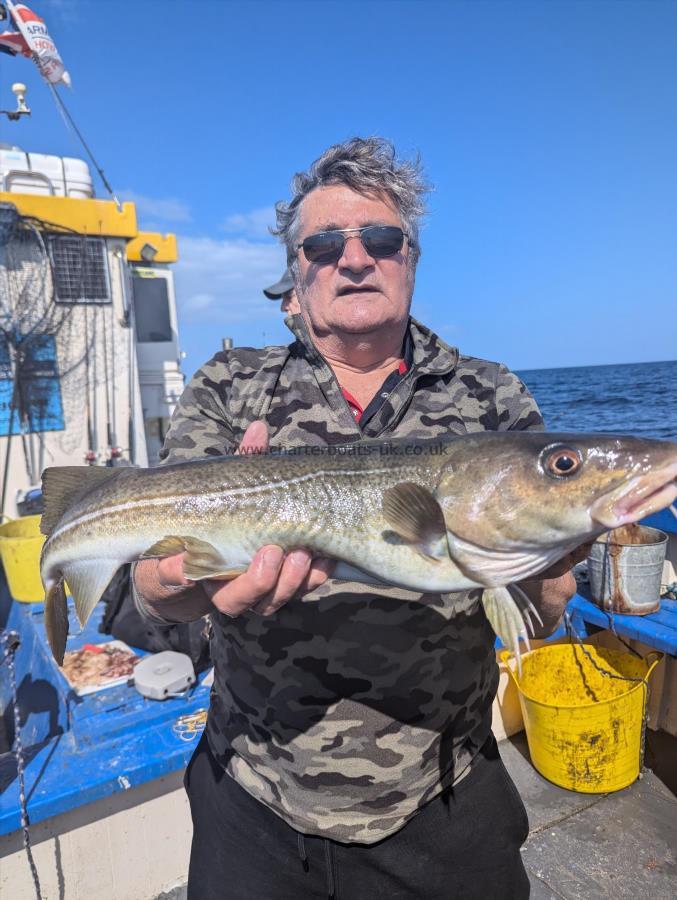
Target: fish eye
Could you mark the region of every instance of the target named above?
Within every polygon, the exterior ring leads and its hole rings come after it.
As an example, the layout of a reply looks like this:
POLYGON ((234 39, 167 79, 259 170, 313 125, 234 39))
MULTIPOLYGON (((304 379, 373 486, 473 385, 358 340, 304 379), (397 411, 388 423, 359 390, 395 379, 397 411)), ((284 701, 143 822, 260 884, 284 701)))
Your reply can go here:
POLYGON ((558 478, 565 478, 574 475, 580 468, 582 464, 582 460, 580 455, 577 451, 567 447, 548 448, 544 458, 544 466, 546 473, 558 478))

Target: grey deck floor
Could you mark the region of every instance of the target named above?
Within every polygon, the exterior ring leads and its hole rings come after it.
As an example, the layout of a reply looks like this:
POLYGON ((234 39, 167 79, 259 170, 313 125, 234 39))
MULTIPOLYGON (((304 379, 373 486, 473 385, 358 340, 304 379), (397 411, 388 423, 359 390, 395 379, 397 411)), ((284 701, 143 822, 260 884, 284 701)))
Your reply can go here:
POLYGON ((641 779, 625 790, 605 795, 589 795, 573 793, 557 787, 540 776, 530 763, 524 733, 499 743, 501 755, 526 805, 530 822, 530 835, 523 849, 523 859, 531 880, 533 900, 631 900, 672 900, 677 897, 677 800, 653 773, 646 771, 641 779))

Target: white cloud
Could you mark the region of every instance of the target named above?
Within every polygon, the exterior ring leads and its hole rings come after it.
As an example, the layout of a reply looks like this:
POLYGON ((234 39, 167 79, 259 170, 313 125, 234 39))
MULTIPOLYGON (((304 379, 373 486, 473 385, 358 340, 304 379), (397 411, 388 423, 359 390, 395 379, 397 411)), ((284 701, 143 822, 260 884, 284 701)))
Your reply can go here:
POLYGON ((223 228, 227 233, 236 234, 249 238, 270 238, 269 227, 276 224, 275 210, 273 206, 262 207, 248 212, 229 215, 224 221, 223 228))
POLYGON ((189 314, 193 321, 211 322, 215 324, 253 322, 262 317, 280 316, 278 306, 266 298, 262 292, 263 288, 277 281, 284 270, 285 262, 282 247, 272 242, 265 243, 238 239, 223 239, 184 237, 178 236, 179 260, 174 268, 178 308, 181 314, 189 314))
MULTIPOLYGON (((125 190, 120 192, 121 199, 134 202, 140 217, 151 217, 162 222, 189 222, 192 218, 189 207, 183 202, 175 198, 154 198, 143 195, 131 190, 125 190)), ((144 221, 142 224, 147 230, 152 226, 144 221)))
POLYGON ((217 299, 214 294, 204 293, 200 293, 190 296, 181 304, 183 309, 186 311, 198 311, 207 309, 216 305, 217 299))

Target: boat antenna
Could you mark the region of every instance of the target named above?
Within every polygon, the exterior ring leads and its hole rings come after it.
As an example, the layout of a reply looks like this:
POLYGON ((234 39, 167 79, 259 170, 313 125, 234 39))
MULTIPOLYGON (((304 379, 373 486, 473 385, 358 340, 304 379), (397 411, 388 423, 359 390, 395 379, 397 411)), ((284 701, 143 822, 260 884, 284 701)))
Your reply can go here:
POLYGON ((95 158, 89 146, 74 120, 58 90, 54 84, 47 82, 56 104, 62 113, 66 120, 77 136, 99 175, 103 184, 118 207, 121 208, 121 204, 113 189, 105 175, 103 170, 95 158))
MULTIPOLYGON (((32 59, 49 88, 56 104, 65 120, 75 133, 100 177, 102 182, 119 209, 121 205, 102 168, 97 161, 56 87, 55 82, 60 81, 70 86, 70 77, 64 66, 53 42, 46 33, 42 35, 42 42, 39 46, 27 28, 21 12, 11 0, 1 0, 0 5, 0 19, 9 18, 17 30, 20 43, 18 50, 11 49, 12 53, 18 52, 32 59)), ((17 90, 18 109, 12 112, 11 118, 17 118, 21 114, 28 114, 30 110, 21 108, 25 103, 22 92, 17 90)), ((36 19, 44 26, 44 22, 40 18, 36 19)))
POLYGON ((15 110, 10 110, 0 109, 0 115, 6 115, 9 121, 17 121, 24 115, 31 116, 31 111, 26 102, 25 95, 27 91, 26 85, 22 83, 16 82, 11 85, 11 89, 17 99, 17 105, 15 110))

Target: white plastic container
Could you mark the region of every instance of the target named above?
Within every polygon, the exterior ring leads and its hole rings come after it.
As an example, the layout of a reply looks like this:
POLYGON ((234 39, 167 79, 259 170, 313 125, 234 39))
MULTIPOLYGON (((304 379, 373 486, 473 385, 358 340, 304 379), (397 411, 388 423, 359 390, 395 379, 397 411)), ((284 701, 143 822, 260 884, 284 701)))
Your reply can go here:
POLYGON ((17 147, 0 147, 0 189, 8 192, 48 196, 65 196, 81 199, 88 199, 94 197, 93 181, 87 163, 80 159, 37 153, 27 153, 17 147))

